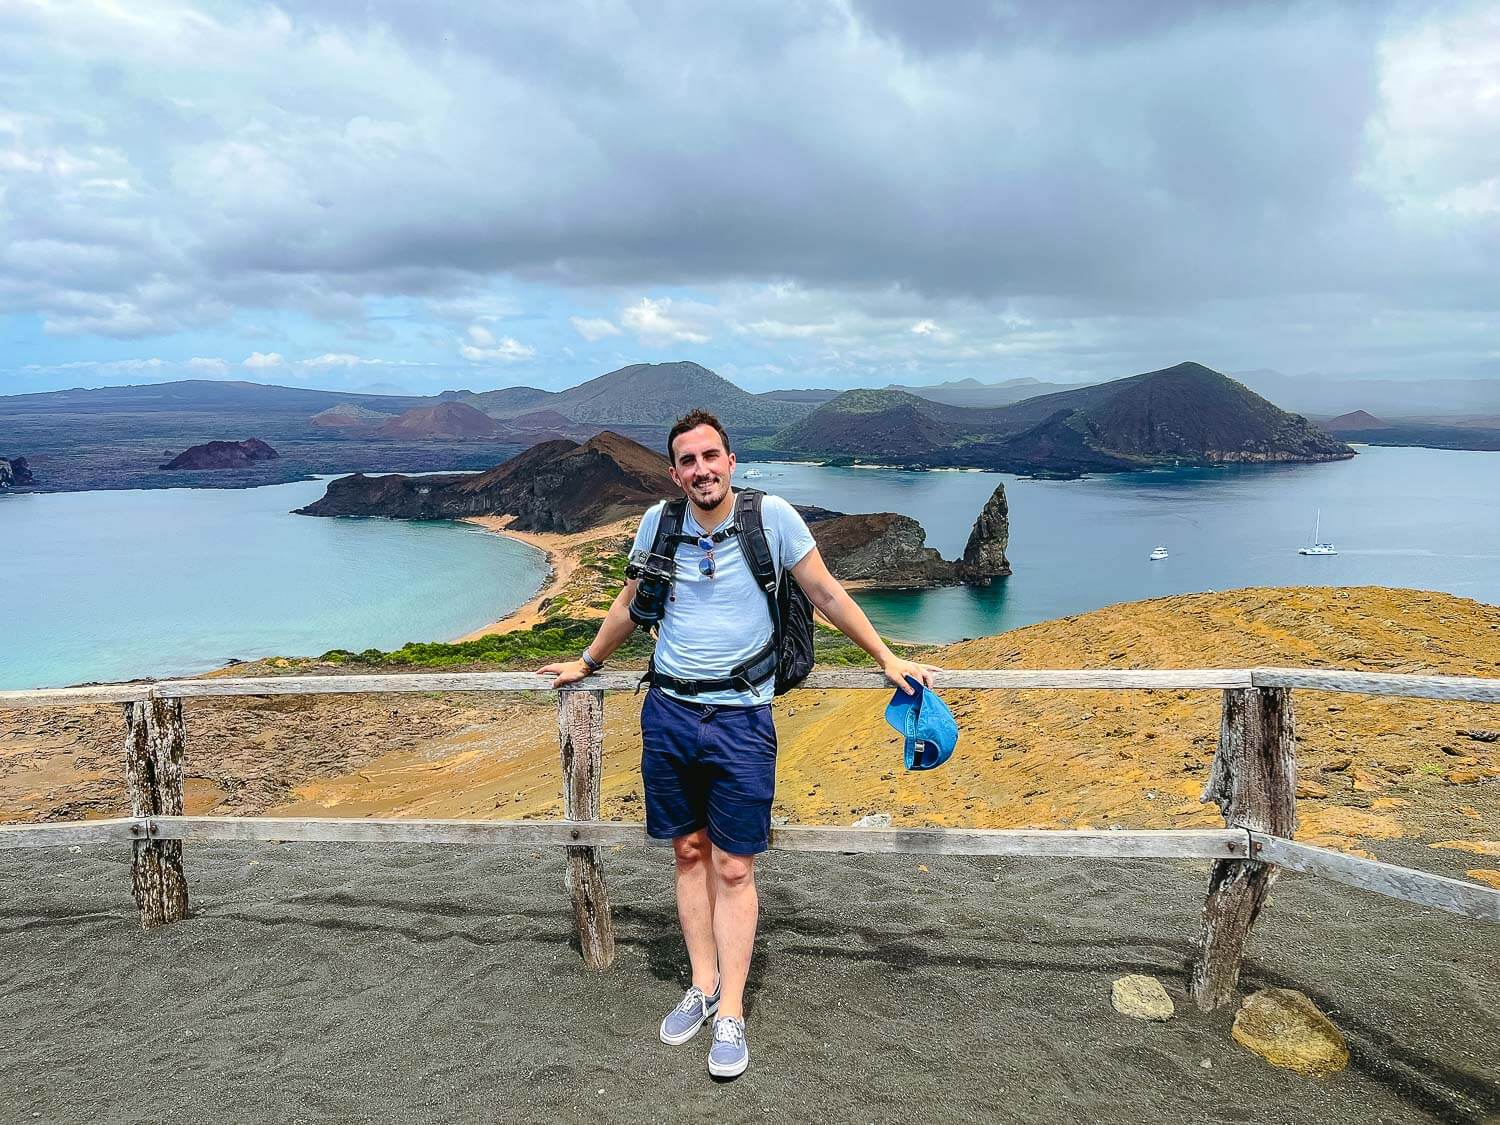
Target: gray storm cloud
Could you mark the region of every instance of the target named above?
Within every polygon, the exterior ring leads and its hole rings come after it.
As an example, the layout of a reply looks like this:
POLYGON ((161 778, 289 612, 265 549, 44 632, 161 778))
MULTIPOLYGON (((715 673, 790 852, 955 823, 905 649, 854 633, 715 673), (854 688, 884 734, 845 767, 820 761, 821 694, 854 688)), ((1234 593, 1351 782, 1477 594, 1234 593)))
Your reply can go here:
POLYGON ((1482 7, 1097 3, 908 5, 891 0, 717 6, 607 3, 504 5, 322 3, 189 9, 143 2, 82 12, 28 6, 0 8, 0 234, 0 306, 43 316, 51 331, 139 337, 217 323, 245 308, 292 308, 326 320, 358 320, 366 297, 405 295, 458 300, 496 275, 583 288, 730 287, 782 280, 854 305, 897 289, 911 310, 977 315, 1014 301, 1066 315, 1156 319, 1205 302, 1245 321, 1271 303, 1493 309, 1500 247, 1499 111, 1451 99, 1442 129, 1425 119, 1431 74, 1457 75, 1500 42, 1500 26, 1482 7))

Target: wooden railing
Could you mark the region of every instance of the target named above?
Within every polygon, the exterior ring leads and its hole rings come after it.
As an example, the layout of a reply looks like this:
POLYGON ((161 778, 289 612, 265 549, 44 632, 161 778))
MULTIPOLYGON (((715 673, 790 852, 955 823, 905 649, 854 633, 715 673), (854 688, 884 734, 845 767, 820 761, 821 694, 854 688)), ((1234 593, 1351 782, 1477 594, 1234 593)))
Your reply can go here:
MULTIPOLYGON (((1200 1008, 1215 1009, 1234 997, 1244 948, 1278 866, 1308 873, 1398 899, 1489 922, 1500 922, 1500 890, 1295 842, 1295 737, 1290 693, 1293 689, 1500 703, 1500 679, 1384 674, 1313 669, 1229 670, 951 670, 941 673, 942 689, 1221 690, 1223 698, 1220 738, 1202 800, 1218 803, 1226 828, 1143 831, 856 828, 790 825, 773 828, 771 846, 778 850, 1054 857, 1213 859, 1189 990, 1200 1008)), ((184 840, 277 841, 294 840, 567 848, 568 880, 583 959, 590 968, 606 968, 613 960, 614 938, 601 847, 647 843, 643 825, 600 821, 604 695, 609 691, 635 691, 636 673, 602 673, 557 693, 565 820, 513 821, 183 816, 184 699, 253 695, 551 691, 545 679, 528 672, 476 673, 197 679, 92 687, 0 692, 0 709, 121 703, 125 717, 125 762, 131 817, 57 824, 0 826, 0 848, 132 841, 132 883, 144 927, 183 919, 189 901, 182 852, 184 840)), ((810 676, 805 686, 820 689, 890 689, 878 672, 822 671, 810 676)))

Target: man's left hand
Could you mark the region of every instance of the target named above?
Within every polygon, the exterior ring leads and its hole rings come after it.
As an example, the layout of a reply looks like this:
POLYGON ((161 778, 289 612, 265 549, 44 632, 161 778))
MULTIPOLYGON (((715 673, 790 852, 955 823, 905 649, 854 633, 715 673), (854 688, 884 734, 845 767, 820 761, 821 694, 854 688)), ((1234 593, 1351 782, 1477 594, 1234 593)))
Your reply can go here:
POLYGON ((914 689, 907 681, 907 677, 920 682, 927 687, 934 686, 936 673, 942 670, 936 666, 916 662, 893 656, 882 667, 882 672, 890 682, 908 695, 914 694, 914 689))

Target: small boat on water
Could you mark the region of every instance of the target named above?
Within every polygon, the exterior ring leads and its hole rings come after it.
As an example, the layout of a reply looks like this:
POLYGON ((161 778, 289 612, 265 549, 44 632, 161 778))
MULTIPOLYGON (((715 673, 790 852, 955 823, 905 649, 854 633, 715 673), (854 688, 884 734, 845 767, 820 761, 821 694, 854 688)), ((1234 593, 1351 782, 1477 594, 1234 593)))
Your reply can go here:
POLYGON ((1167 559, 1169 556, 1166 546, 1156 546, 1151 552, 1148 557, 1149 561, 1158 561, 1167 559))
POLYGON ((1319 508, 1315 520, 1315 527, 1311 545, 1298 548, 1298 553, 1304 555, 1337 555, 1338 553, 1333 543, 1320 540, 1320 523, 1321 513, 1319 508))

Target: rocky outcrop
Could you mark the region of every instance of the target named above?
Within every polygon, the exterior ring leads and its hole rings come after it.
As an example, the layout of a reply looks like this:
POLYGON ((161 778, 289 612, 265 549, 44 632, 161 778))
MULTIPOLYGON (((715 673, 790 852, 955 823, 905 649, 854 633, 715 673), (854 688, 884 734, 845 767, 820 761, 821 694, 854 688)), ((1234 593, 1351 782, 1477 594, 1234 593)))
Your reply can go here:
POLYGON ((894 513, 874 513, 839 516, 814 523, 809 527, 830 570, 840 581, 891 588, 925 587, 955 584, 954 564, 944 560, 936 550, 925 546, 926 532, 916 520, 894 513))
POLYGON ((239 441, 212 441, 191 447, 158 468, 169 470, 212 470, 245 468, 255 463, 277 458, 279 454, 270 445, 258 439, 252 438, 239 441))
POLYGON ((663 456, 617 434, 605 430, 583 444, 565 439, 543 442, 484 473, 412 477, 396 474, 374 477, 356 474, 330 482, 325 496, 297 513, 320 516, 381 516, 404 519, 453 519, 483 515, 512 515, 517 530, 572 533, 638 513, 657 500, 675 494, 663 456))
POLYGON ((926 534, 921 524, 907 516, 890 513, 833 516, 810 523, 810 529, 831 572, 843 582, 855 583, 866 588, 907 588, 989 583, 993 578, 1011 574, 1005 551, 1008 540, 1008 512, 1003 484, 997 488, 974 523, 963 558, 953 561, 944 560, 938 551, 925 545, 926 534))
POLYGON ((8 489, 14 486, 34 485, 35 481, 24 456, 15 458, 0 458, 0 490, 8 489))
POLYGON ((1003 484, 996 487, 973 526, 962 557, 962 564, 967 572, 966 581, 986 586, 993 578, 1010 575, 1011 571, 1006 554, 1009 533, 1008 502, 1003 484))

